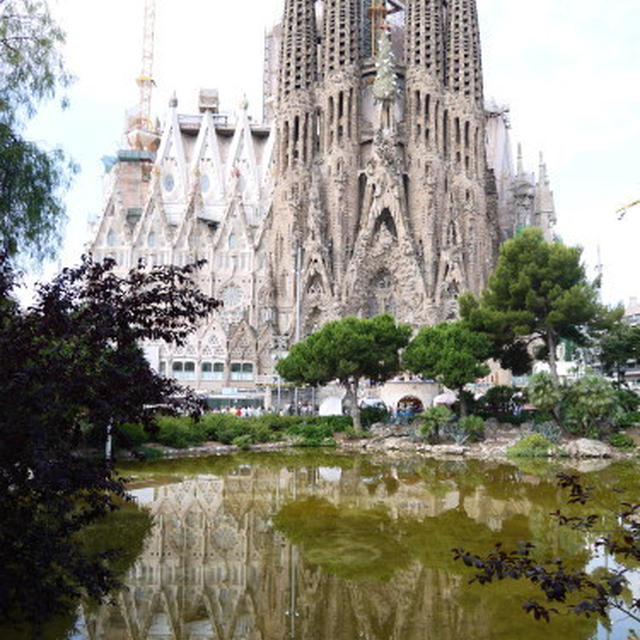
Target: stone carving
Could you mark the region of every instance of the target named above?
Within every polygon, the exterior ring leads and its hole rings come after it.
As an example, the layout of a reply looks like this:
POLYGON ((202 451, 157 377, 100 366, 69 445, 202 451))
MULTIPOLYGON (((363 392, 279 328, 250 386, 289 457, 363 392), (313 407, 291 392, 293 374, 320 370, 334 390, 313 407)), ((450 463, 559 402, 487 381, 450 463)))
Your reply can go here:
MULTIPOLYGON (((384 310, 415 326, 456 317, 458 294, 468 290, 479 294, 496 259, 498 243, 526 224, 540 224, 550 238, 556 215, 546 167, 541 159, 539 182, 525 172, 521 157, 515 172, 511 162, 507 110, 489 105, 485 112, 476 0, 411 0, 399 4, 373 0, 330 0, 318 14, 315 0, 283 0, 283 22, 269 34, 265 67, 269 123, 252 122, 245 100, 235 115, 219 114, 215 105, 199 116, 184 116, 172 99, 156 158, 141 161, 122 152, 107 174, 104 214, 95 227, 91 251, 97 260, 112 255, 123 272, 141 260, 148 264, 182 264, 200 257, 208 260, 199 282, 202 289, 226 302, 215 321, 230 349, 239 330, 258 336, 286 335, 289 343, 329 321, 348 314, 371 315, 384 310), (378 287, 383 272, 389 286, 378 287)), ((273 374, 273 360, 262 343, 244 352, 259 376, 273 374)), ((173 348, 160 346, 160 358, 167 371, 173 348)))

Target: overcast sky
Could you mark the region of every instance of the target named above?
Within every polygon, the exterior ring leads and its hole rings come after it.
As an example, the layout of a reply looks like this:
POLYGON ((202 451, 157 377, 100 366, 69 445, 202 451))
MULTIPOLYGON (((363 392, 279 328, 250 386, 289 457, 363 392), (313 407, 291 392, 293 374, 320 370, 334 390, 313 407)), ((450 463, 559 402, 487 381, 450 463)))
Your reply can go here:
MULTIPOLYGON (((510 105, 513 142, 522 142, 526 166, 537 169, 539 151, 545 153, 558 213, 558 231, 566 243, 583 245, 586 262, 593 271, 599 245, 604 271, 603 299, 609 303, 626 302, 630 296, 640 296, 639 266, 640 208, 632 209, 622 221, 617 221, 616 208, 640 196, 640 118, 640 2, 636 0, 535 0, 477 0, 480 18, 486 96, 510 105)), ((87 237, 87 219, 100 213, 102 204, 102 155, 113 155, 121 145, 125 109, 138 103, 135 81, 141 65, 143 0, 49 0, 67 34, 66 58, 77 80, 70 94, 71 108, 62 114, 54 104, 43 108, 30 128, 30 135, 50 146, 61 145, 82 167, 67 198, 69 219, 62 264, 77 262, 87 237)), ((154 112, 163 120, 170 95, 176 90, 181 112, 194 112, 199 87, 218 87, 224 110, 233 110, 246 93, 254 119, 261 114, 263 32, 279 18, 285 0, 157 0, 154 112)))

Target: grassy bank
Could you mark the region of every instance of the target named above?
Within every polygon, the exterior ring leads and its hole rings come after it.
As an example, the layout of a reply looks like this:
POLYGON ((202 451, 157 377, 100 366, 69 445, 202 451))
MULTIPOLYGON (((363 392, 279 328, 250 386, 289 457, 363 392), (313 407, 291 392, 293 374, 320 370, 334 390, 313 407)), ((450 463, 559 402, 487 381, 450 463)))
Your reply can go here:
POLYGON ((316 416, 282 416, 274 414, 266 414, 259 417, 239 417, 234 415, 218 413, 204 414, 198 421, 188 417, 163 416, 158 418, 156 428, 150 431, 145 429, 141 424, 125 424, 118 427, 117 444, 122 447, 133 448, 149 443, 155 443, 174 448, 181 449, 200 445, 206 442, 216 442, 244 447, 253 444, 291 440, 299 446, 329 446, 335 443, 333 437, 335 433, 349 433, 353 431, 351 417, 347 416, 320 417, 316 416))

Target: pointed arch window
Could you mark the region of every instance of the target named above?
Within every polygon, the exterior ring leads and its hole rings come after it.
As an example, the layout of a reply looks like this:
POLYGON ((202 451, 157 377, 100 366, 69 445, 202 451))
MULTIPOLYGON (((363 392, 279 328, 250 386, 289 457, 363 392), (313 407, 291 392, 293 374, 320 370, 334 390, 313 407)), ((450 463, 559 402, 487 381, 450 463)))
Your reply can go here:
POLYGON ((111 230, 110 230, 107 235, 107 239, 106 239, 108 247, 112 247, 116 246, 117 242, 117 235, 115 231, 111 230))
POLYGON ((380 214, 376 220, 374 227, 374 235, 380 232, 381 228, 384 226, 393 237, 397 239, 397 231, 396 226, 390 211, 387 207, 380 214))
POLYGON ((155 248, 156 246, 156 236, 155 232, 151 231, 148 235, 147 240, 147 244, 149 248, 155 248))
POLYGON ((307 291, 309 295, 322 295, 324 290, 323 289, 322 281, 320 275, 316 273, 312 277, 309 282, 307 291))
POLYGON ((231 233, 228 238, 228 248, 231 250, 236 249, 238 245, 238 238, 236 234, 232 233, 231 233))
POLYGON ((175 186, 175 179, 172 173, 165 173, 163 180, 163 186, 166 192, 170 193, 174 190, 175 186))

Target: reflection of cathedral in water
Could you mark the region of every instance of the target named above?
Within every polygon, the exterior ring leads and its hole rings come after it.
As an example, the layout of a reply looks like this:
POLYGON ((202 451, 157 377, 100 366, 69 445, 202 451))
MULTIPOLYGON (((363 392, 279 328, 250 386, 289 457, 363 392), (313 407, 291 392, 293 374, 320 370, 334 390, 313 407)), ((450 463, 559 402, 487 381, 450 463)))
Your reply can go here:
POLYGON ((454 481, 447 481, 433 494, 423 481, 404 482, 393 469, 385 476, 360 474, 358 469, 321 468, 284 469, 241 468, 223 478, 209 475, 192 477, 182 482, 138 491, 138 497, 151 511, 155 523, 144 552, 126 577, 128 589, 117 597, 114 605, 101 607, 98 612, 83 611, 83 636, 92 640, 263 640, 289 638, 333 640, 364 638, 370 640, 425 640, 425 629, 448 630, 441 638, 487 638, 481 607, 463 613, 455 594, 468 578, 440 569, 429 569, 416 560, 394 572, 390 580, 346 580, 304 560, 303 550, 291 545, 272 523, 283 505, 316 496, 341 507, 362 509, 385 508, 393 522, 399 519, 421 521, 455 511, 485 528, 499 529, 503 520, 515 514, 527 514, 532 506, 525 497, 494 500, 480 487, 462 494, 454 481))

